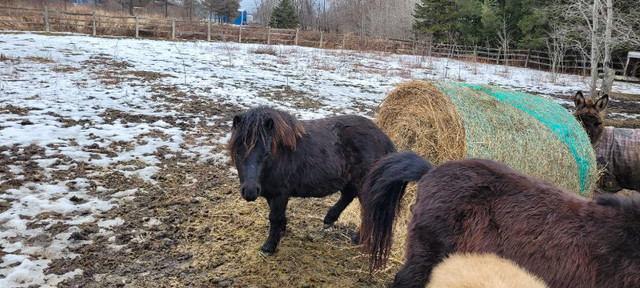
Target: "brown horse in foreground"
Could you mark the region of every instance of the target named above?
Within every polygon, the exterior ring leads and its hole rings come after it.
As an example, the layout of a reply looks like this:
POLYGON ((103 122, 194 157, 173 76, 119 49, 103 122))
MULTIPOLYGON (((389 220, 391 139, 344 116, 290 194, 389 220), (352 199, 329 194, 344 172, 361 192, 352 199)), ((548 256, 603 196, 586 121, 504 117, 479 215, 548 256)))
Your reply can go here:
POLYGON ((574 115, 578 121, 582 123, 586 131, 595 150, 598 163, 600 167, 604 167, 604 174, 599 182, 599 186, 608 192, 615 192, 623 188, 640 191, 640 129, 635 129, 617 128, 608 126, 604 126, 604 111, 609 101, 608 95, 604 95, 594 102, 592 99, 586 99, 579 90, 574 96, 574 100, 576 108, 574 115))
POLYGON ((383 266, 388 257, 391 243, 393 222, 407 182, 419 180, 416 202, 413 206, 413 216, 408 228, 405 264, 395 277, 394 287, 424 287, 429 280, 433 268, 450 254, 457 252, 474 253, 492 253, 509 260, 544 280, 551 287, 640 287, 640 198, 626 198, 608 194, 600 195, 591 201, 540 180, 528 177, 500 163, 488 160, 471 159, 449 162, 432 169, 427 161, 412 152, 392 153, 379 161, 368 174, 362 195, 362 208, 361 239, 366 251, 371 254, 371 270, 383 266))
MULTIPOLYGON (((266 107, 257 107, 234 117, 232 133, 228 145, 232 160, 237 168, 241 187, 241 196, 248 201, 253 201, 262 195, 270 206, 269 220, 270 224, 269 236, 261 249, 265 254, 274 254, 281 237, 286 232, 286 208, 290 197, 324 197, 340 191, 341 195, 336 204, 329 209, 324 219, 325 228, 331 226, 355 197, 359 197, 365 175, 371 166, 384 155, 395 151, 393 143, 372 121, 364 117, 347 115, 314 120, 301 121, 286 112, 266 107)), ((352 241, 358 242, 355 236, 352 241)))

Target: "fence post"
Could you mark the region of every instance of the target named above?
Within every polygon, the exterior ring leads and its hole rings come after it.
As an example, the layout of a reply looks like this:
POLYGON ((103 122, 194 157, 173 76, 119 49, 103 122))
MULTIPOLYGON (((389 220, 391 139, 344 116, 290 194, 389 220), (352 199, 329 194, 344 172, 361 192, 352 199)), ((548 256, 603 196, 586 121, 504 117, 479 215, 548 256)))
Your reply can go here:
POLYGON ((270 33, 271 29, 272 28, 268 27, 267 32, 267 45, 270 45, 270 33))
POLYGON ((342 45, 342 49, 346 49, 345 44, 346 46, 346 39, 347 35, 346 32, 343 36, 342 45))
POLYGON ((295 44, 297 47, 298 43, 298 38, 299 32, 299 28, 296 28, 295 40, 295 44))
POLYGON ((93 11, 92 16, 92 35, 95 36, 96 36, 97 32, 96 34, 97 27, 95 26, 97 26, 96 15, 95 11, 93 11))
POLYGON ((240 24, 239 29, 239 33, 238 42, 241 43, 242 43, 242 27, 240 24))
POLYGON ((172 20, 172 34, 171 39, 173 40, 175 39, 176 29, 176 20, 174 17, 172 20))
POLYGON ((530 55, 531 51, 530 47, 527 52, 526 59, 525 58, 525 63, 524 67, 527 68, 530 55))
POLYGON ((139 38, 139 16, 135 16, 135 38, 139 38))
POLYGON ((322 48, 323 44, 323 31, 321 31, 320 37, 319 48, 322 48))
POLYGON ((207 41, 211 41, 211 19, 210 17, 207 23, 207 41))
POLYGON ((44 14, 45 28, 46 32, 50 32, 49 17, 49 13, 48 8, 46 5, 44 9, 44 14))

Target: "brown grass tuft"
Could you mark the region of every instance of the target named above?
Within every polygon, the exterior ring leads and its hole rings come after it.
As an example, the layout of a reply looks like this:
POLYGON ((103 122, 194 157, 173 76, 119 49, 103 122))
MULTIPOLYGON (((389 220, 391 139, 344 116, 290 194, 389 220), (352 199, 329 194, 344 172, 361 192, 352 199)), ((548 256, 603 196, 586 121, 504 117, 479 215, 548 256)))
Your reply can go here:
POLYGON ((26 59, 31 61, 45 64, 50 63, 54 63, 55 61, 51 59, 43 57, 38 57, 34 56, 32 57, 26 57, 26 59))
POLYGON ((264 54, 276 56, 278 55, 277 51, 275 50, 273 46, 269 45, 265 45, 252 49, 249 50, 249 53, 258 54, 264 54))

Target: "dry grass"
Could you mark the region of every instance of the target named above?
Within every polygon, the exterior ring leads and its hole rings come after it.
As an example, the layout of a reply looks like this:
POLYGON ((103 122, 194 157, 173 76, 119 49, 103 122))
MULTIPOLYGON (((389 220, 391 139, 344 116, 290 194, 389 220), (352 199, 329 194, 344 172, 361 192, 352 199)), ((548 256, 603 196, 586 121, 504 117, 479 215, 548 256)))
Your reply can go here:
POLYGON ((621 128, 625 128, 640 129, 640 118, 633 119, 629 118, 630 119, 623 119, 625 120, 619 119, 605 119, 604 124, 606 126, 611 126, 621 128))
POLYGON ((4 54, 0 53, 0 62, 9 61, 14 59, 7 56, 4 54))
POLYGON ((80 68, 68 66, 57 66, 52 69, 54 72, 61 73, 67 73, 76 72, 80 70, 80 68))
POLYGON ((55 61, 51 59, 43 57, 38 57, 34 56, 32 57, 26 57, 26 59, 31 61, 45 64, 52 63, 56 62, 55 61))
POLYGON ((264 45, 257 47, 258 48, 251 49, 247 52, 254 54, 263 54, 276 56, 279 54, 278 53, 274 47, 270 45, 264 45))

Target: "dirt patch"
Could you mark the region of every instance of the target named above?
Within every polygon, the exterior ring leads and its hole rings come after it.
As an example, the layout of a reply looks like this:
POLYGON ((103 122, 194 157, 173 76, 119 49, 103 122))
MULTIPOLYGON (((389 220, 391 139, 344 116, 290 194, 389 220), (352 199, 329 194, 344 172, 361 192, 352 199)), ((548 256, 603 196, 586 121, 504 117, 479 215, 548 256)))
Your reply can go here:
POLYGON ((167 77, 174 77, 170 75, 162 73, 145 71, 127 71, 122 74, 127 75, 135 76, 133 80, 137 80, 143 82, 150 82, 158 80, 167 77))
POLYGON ((92 55, 89 59, 82 62, 81 63, 82 66, 86 67, 105 66, 114 70, 123 70, 134 66, 126 61, 118 61, 111 58, 109 54, 99 54, 95 55, 92 55))
POLYGON ((55 61, 51 59, 43 57, 37 57, 33 56, 35 57, 26 57, 25 59, 35 62, 46 64, 49 63, 54 63, 55 61))
POLYGON ((119 119, 123 124, 130 123, 153 123, 162 120, 170 124, 175 124, 174 118, 171 116, 156 116, 150 115, 132 114, 122 111, 109 108, 103 112, 98 115, 106 122, 110 124, 119 119))
POLYGON ((36 110, 42 110, 38 108, 19 107, 11 104, 7 105, 2 107, 0 107, 0 114, 14 114, 22 116, 27 116, 29 113, 29 111, 36 110))
POLYGON ((54 72, 61 73, 69 73, 76 72, 80 70, 80 68, 68 66, 57 66, 52 69, 54 72))
POLYGON ((268 90, 262 90, 258 92, 258 96, 271 100, 280 101, 293 104, 293 107, 300 109, 312 109, 322 107, 323 103, 321 101, 308 97, 304 92, 298 91, 287 86, 278 85, 272 87, 268 90))
POLYGON ((66 128, 74 126, 81 126, 90 125, 91 121, 87 119, 74 120, 73 118, 63 116, 54 112, 48 112, 45 114, 56 118, 57 121, 63 124, 63 127, 66 128))

